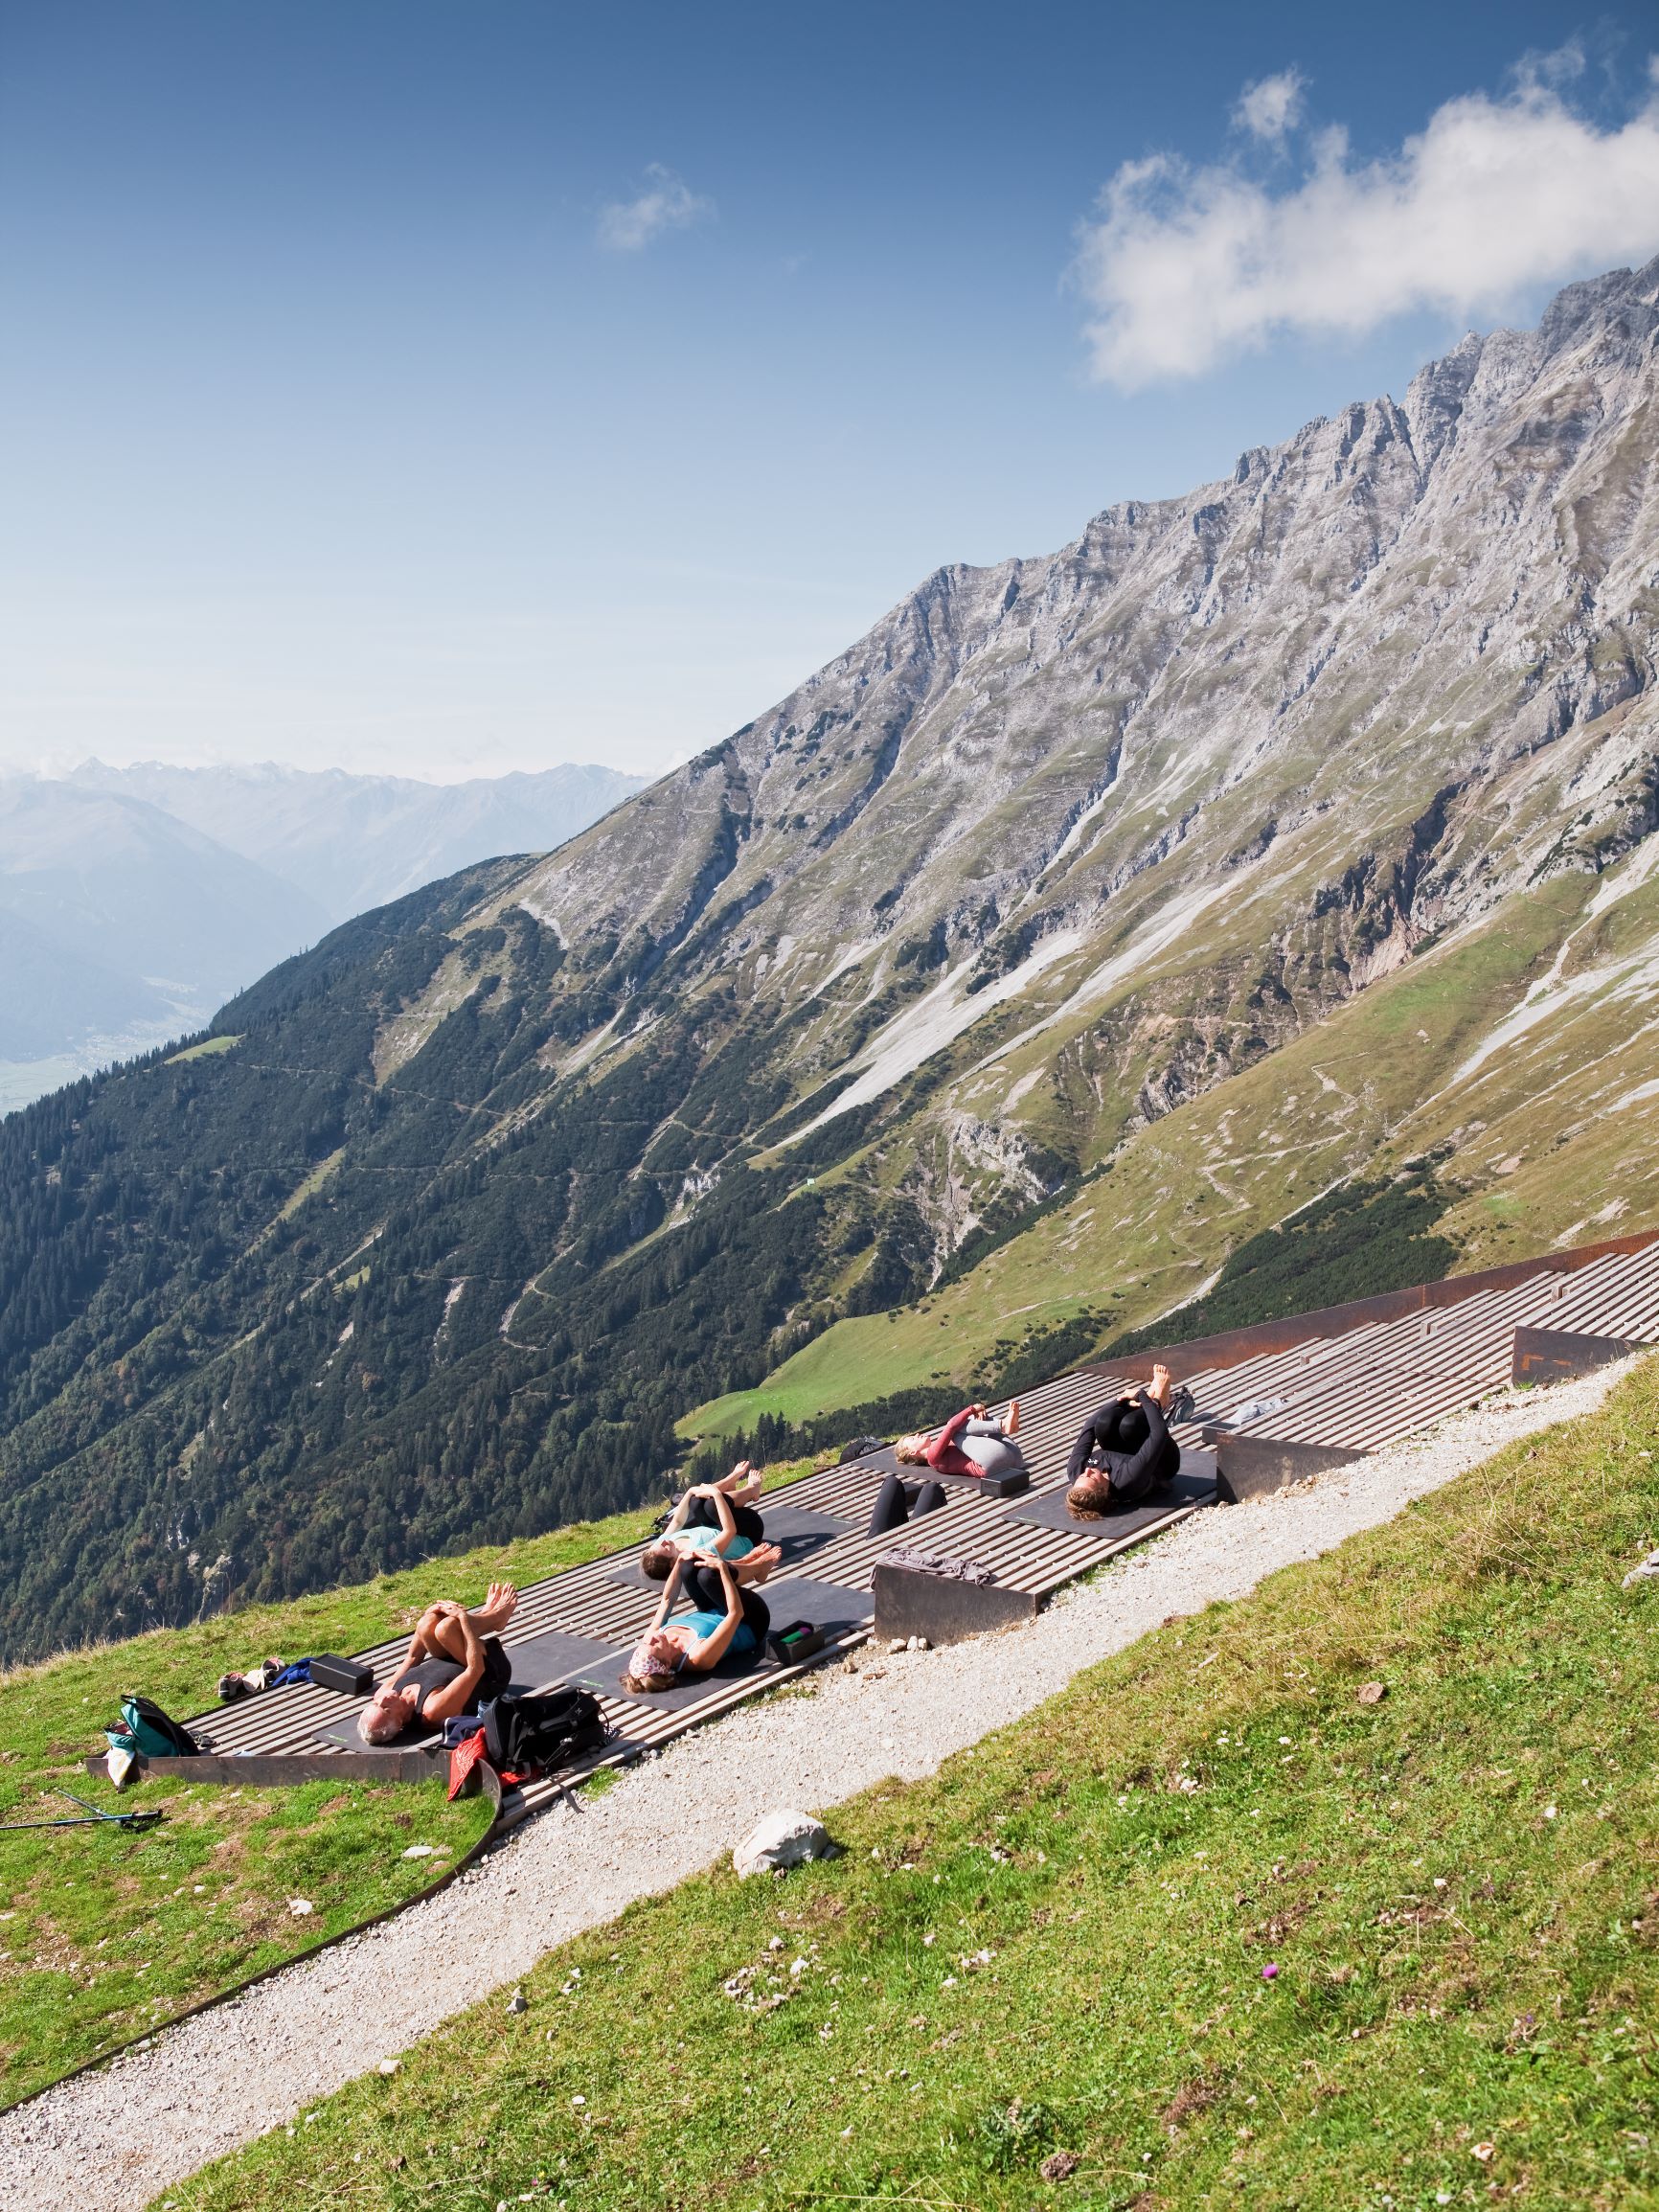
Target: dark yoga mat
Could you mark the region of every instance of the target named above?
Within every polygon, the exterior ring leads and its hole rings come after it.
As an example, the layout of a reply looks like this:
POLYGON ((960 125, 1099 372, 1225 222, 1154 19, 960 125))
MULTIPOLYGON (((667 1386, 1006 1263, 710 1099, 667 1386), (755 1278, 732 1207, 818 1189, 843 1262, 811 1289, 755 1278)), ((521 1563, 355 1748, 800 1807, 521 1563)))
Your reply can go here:
MULTIPOLYGON (((798 1507, 780 1506, 761 1512, 767 1541, 777 1541, 783 1554, 782 1565, 775 1573, 788 1570, 833 1539, 857 1528, 857 1520, 798 1507)), ((637 1553, 620 1561, 611 1570, 609 1580, 630 1585, 662 1587, 643 1573, 637 1553)))
MULTIPOLYGON (((807 1578, 769 1582, 763 1588, 774 1631, 801 1620, 810 1621, 833 1637, 872 1620, 875 1601, 870 1593, 807 1578)), ((674 1711, 697 1704, 735 1681, 778 1673, 777 1663, 763 1655, 749 1654, 721 1662, 713 1672, 685 1679, 670 1691, 639 1693, 622 1691, 619 1680, 630 1654, 625 1652, 609 1662, 582 1671, 572 1678, 602 1695, 626 1699, 630 1704, 674 1711)))
POLYGON ((909 1487, 934 1479, 953 1492, 973 1493, 993 1497, 1017 1495, 1030 1486, 1029 1469, 1023 1467, 996 1475, 965 1475, 937 1472, 927 1465, 899 1464, 895 1448, 890 1447, 856 1463, 855 1471, 880 1474, 897 1473, 909 1487))
POLYGON ((1112 1512, 1095 1520, 1077 1519, 1067 1512, 1065 1488, 1057 1489, 1011 1507, 1006 1517, 1092 1538, 1103 1544, 1115 1544, 1158 1522, 1178 1507, 1213 1503, 1218 1495, 1213 1457, 1207 1453, 1183 1454, 1183 1468, 1170 1487, 1141 1505, 1112 1512), (1193 1461, 1207 1462, 1208 1466, 1192 1466, 1193 1461))
POLYGON ((735 1660, 728 1658, 711 1671, 683 1677, 670 1688, 658 1692, 635 1693, 622 1689, 619 1678, 626 1669, 631 1653, 620 1653, 605 1661, 584 1669, 573 1677, 575 1683, 603 1697, 626 1700, 630 1706, 674 1712, 695 1705, 730 1688, 733 1682, 777 1673, 776 1665, 763 1654, 748 1653, 735 1660))
MULTIPOLYGON (((616 1646, 554 1629, 504 1648, 512 1666, 511 1682, 524 1690, 540 1690, 579 1668, 600 1664, 616 1652, 616 1646)), ((364 1748, 357 1727, 357 1717, 363 1702, 355 1700, 340 1720, 318 1731, 319 1738, 353 1748, 364 1748)), ((398 1737, 391 1748, 415 1748, 437 1740, 442 1731, 419 1727, 398 1737)))
MULTIPOLYGON (((873 1593, 802 1576, 784 1581, 774 1579, 762 1586, 774 1631, 799 1620, 807 1620, 832 1637, 872 1621, 875 1603, 873 1593)), ((925 1528, 932 1524, 932 1516, 923 1516, 920 1526, 925 1528)))
POLYGON ((399 1735, 392 1744, 375 1746, 367 1746, 357 1729, 357 1715, 363 1709, 360 1701, 342 1720, 316 1731, 316 1741, 333 1742, 351 1750, 380 1749, 412 1750, 439 1743, 443 1731, 420 1725, 399 1735))

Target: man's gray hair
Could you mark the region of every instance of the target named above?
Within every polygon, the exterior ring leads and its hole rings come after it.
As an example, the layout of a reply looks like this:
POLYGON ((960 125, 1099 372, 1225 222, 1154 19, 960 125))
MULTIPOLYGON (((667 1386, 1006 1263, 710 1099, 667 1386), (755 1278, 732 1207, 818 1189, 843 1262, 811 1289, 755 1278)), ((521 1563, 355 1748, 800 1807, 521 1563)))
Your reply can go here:
POLYGON ((391 1692, 385 1703, 375 1702, 365 1707, 359 1717, 358 1729, 365 1743, 373 1746, 385 1745, 400 1734, 412 1716, 413 1699, 404 1692, 391 1692))

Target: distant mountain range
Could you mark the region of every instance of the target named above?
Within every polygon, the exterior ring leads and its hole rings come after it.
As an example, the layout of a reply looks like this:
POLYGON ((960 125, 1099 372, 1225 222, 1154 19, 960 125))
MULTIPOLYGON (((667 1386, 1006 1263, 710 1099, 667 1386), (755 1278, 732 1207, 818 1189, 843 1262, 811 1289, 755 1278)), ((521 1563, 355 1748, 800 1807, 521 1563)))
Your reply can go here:
POLYGON ((399 778, 303 771, 277 766, 180 768, 150 763, 118 770, 92 760, 65 778, 0 777, 0 946, 14 982, 0 998, 0 1111, 99 1064, 199 1026, 223 999, 344 920, 483 858, 552 850, 642 786, 643 779, 585 764, 443 786, 399 778))
POLYGON ((543 858, 482 863, 354 920, 226 1005, 188 1058, 131 1064, 0 1123, 0 1656, 192 1614, 232 1593, 290 1593, 646 1497, 695 1433, 834 1409, 885 1427, 900 1392, 969 1393, 1150 1327, 1194 1297, 1216 1324, 1517 1256, 1659 1218, 1659 263, 1569 287, 1532 331, 1471 336, 1394 398, 1353 403, 1181 498, 1113 505, 1053 557, 942 570, 773 709, 543 858))

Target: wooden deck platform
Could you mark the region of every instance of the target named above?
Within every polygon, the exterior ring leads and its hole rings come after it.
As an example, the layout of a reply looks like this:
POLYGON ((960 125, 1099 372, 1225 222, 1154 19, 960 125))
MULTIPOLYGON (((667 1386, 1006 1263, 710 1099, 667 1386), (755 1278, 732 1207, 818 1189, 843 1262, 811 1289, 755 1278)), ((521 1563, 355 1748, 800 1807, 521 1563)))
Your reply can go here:
MULTIPOLYGON (((1659 1342, 1659 1235, 1541 1261, 1534 1274, 1473 1279, 1460 1299, 1454 1283, 1433 1286, 1433 1305, 1398 1293, 1392 1319, 1355 1309, 1352 1326, 1333 1328, 1329 1312, 1276 1323, 1259 1334, 1277 1348, 1251 1353, 1248 1331, 1196 1347, 1213 1362, 1190 1375, 1195 1412, 1175 1430, 1189 1469, 1205 1471, 1204 1440, 1238 1436, 1284 1445, 1355 1456, 1376 1450, 1510 1382, 1518 1326, 1640 1343, 1659 1342)), ((1089 1365, 1022 1396, 1020 1440, 1033 1480, 1023 1495, 1001 1499, 952 1484, 943 1508, 876 1538, 864 1534, 891 1453, 875 1454, 768 1494, 762 1509, 778 1526, 803 1516, 786 1568, 764 1586, 775 1628, 806 1613, 835 1625, 824 1648, 802 1667, 766 1660, 745 1674, 709 1677, 702 1696, 667 1705, 606 1691, 600 1699, 612 1738, 563 1775, 528 1788, 506 1813, 521 1817, 597 1767, 631 1760, 855 1647, 872 1632, 874 1567, 888 1551, 917 1550, 990 1569, 1000 1588, 1037 1600, 1214 1502, 1214 1490, 1114 1521, 1049 1527, 1020 1509, 1061 1491, 1068 1451, 1085 1418, 1102 1402, 1139 1387, 1128 1372, 1089 1365)), ((602 1679, 651 1618, 659 1592, 632 1568, 642 1545, 562 1571, 526 1589, 503 1643, 525 1688, 602 1679)), ((298 1685, 196 1717, 189 1724, 213 1753, 216 1773, 275 1778, 281 1758, 328 1759, 353 1770, 357 1699, 298 1685)), ((359 1654, 382 1678, 405 1648, 402 1636, 359 1654)), ((398 1772, 430 1771, 427 1762, 404 1759, 398 1772)), ((434 1597, 442 1593, 443 1566, 434 1566, 434 1597)))

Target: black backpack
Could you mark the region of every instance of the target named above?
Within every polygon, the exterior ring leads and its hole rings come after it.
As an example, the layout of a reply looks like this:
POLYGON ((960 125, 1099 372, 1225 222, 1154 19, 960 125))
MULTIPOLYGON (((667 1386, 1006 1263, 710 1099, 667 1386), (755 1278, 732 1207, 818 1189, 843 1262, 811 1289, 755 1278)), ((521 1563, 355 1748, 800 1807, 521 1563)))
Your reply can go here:
POLYGON ((561 1687, 540 1695, 510 1689, 482 1707, 486 1757, 498 1772, 556 1772, 582 1753, 604 1744, 608 1735, 597 1698, 583 1689, 561 1687))

